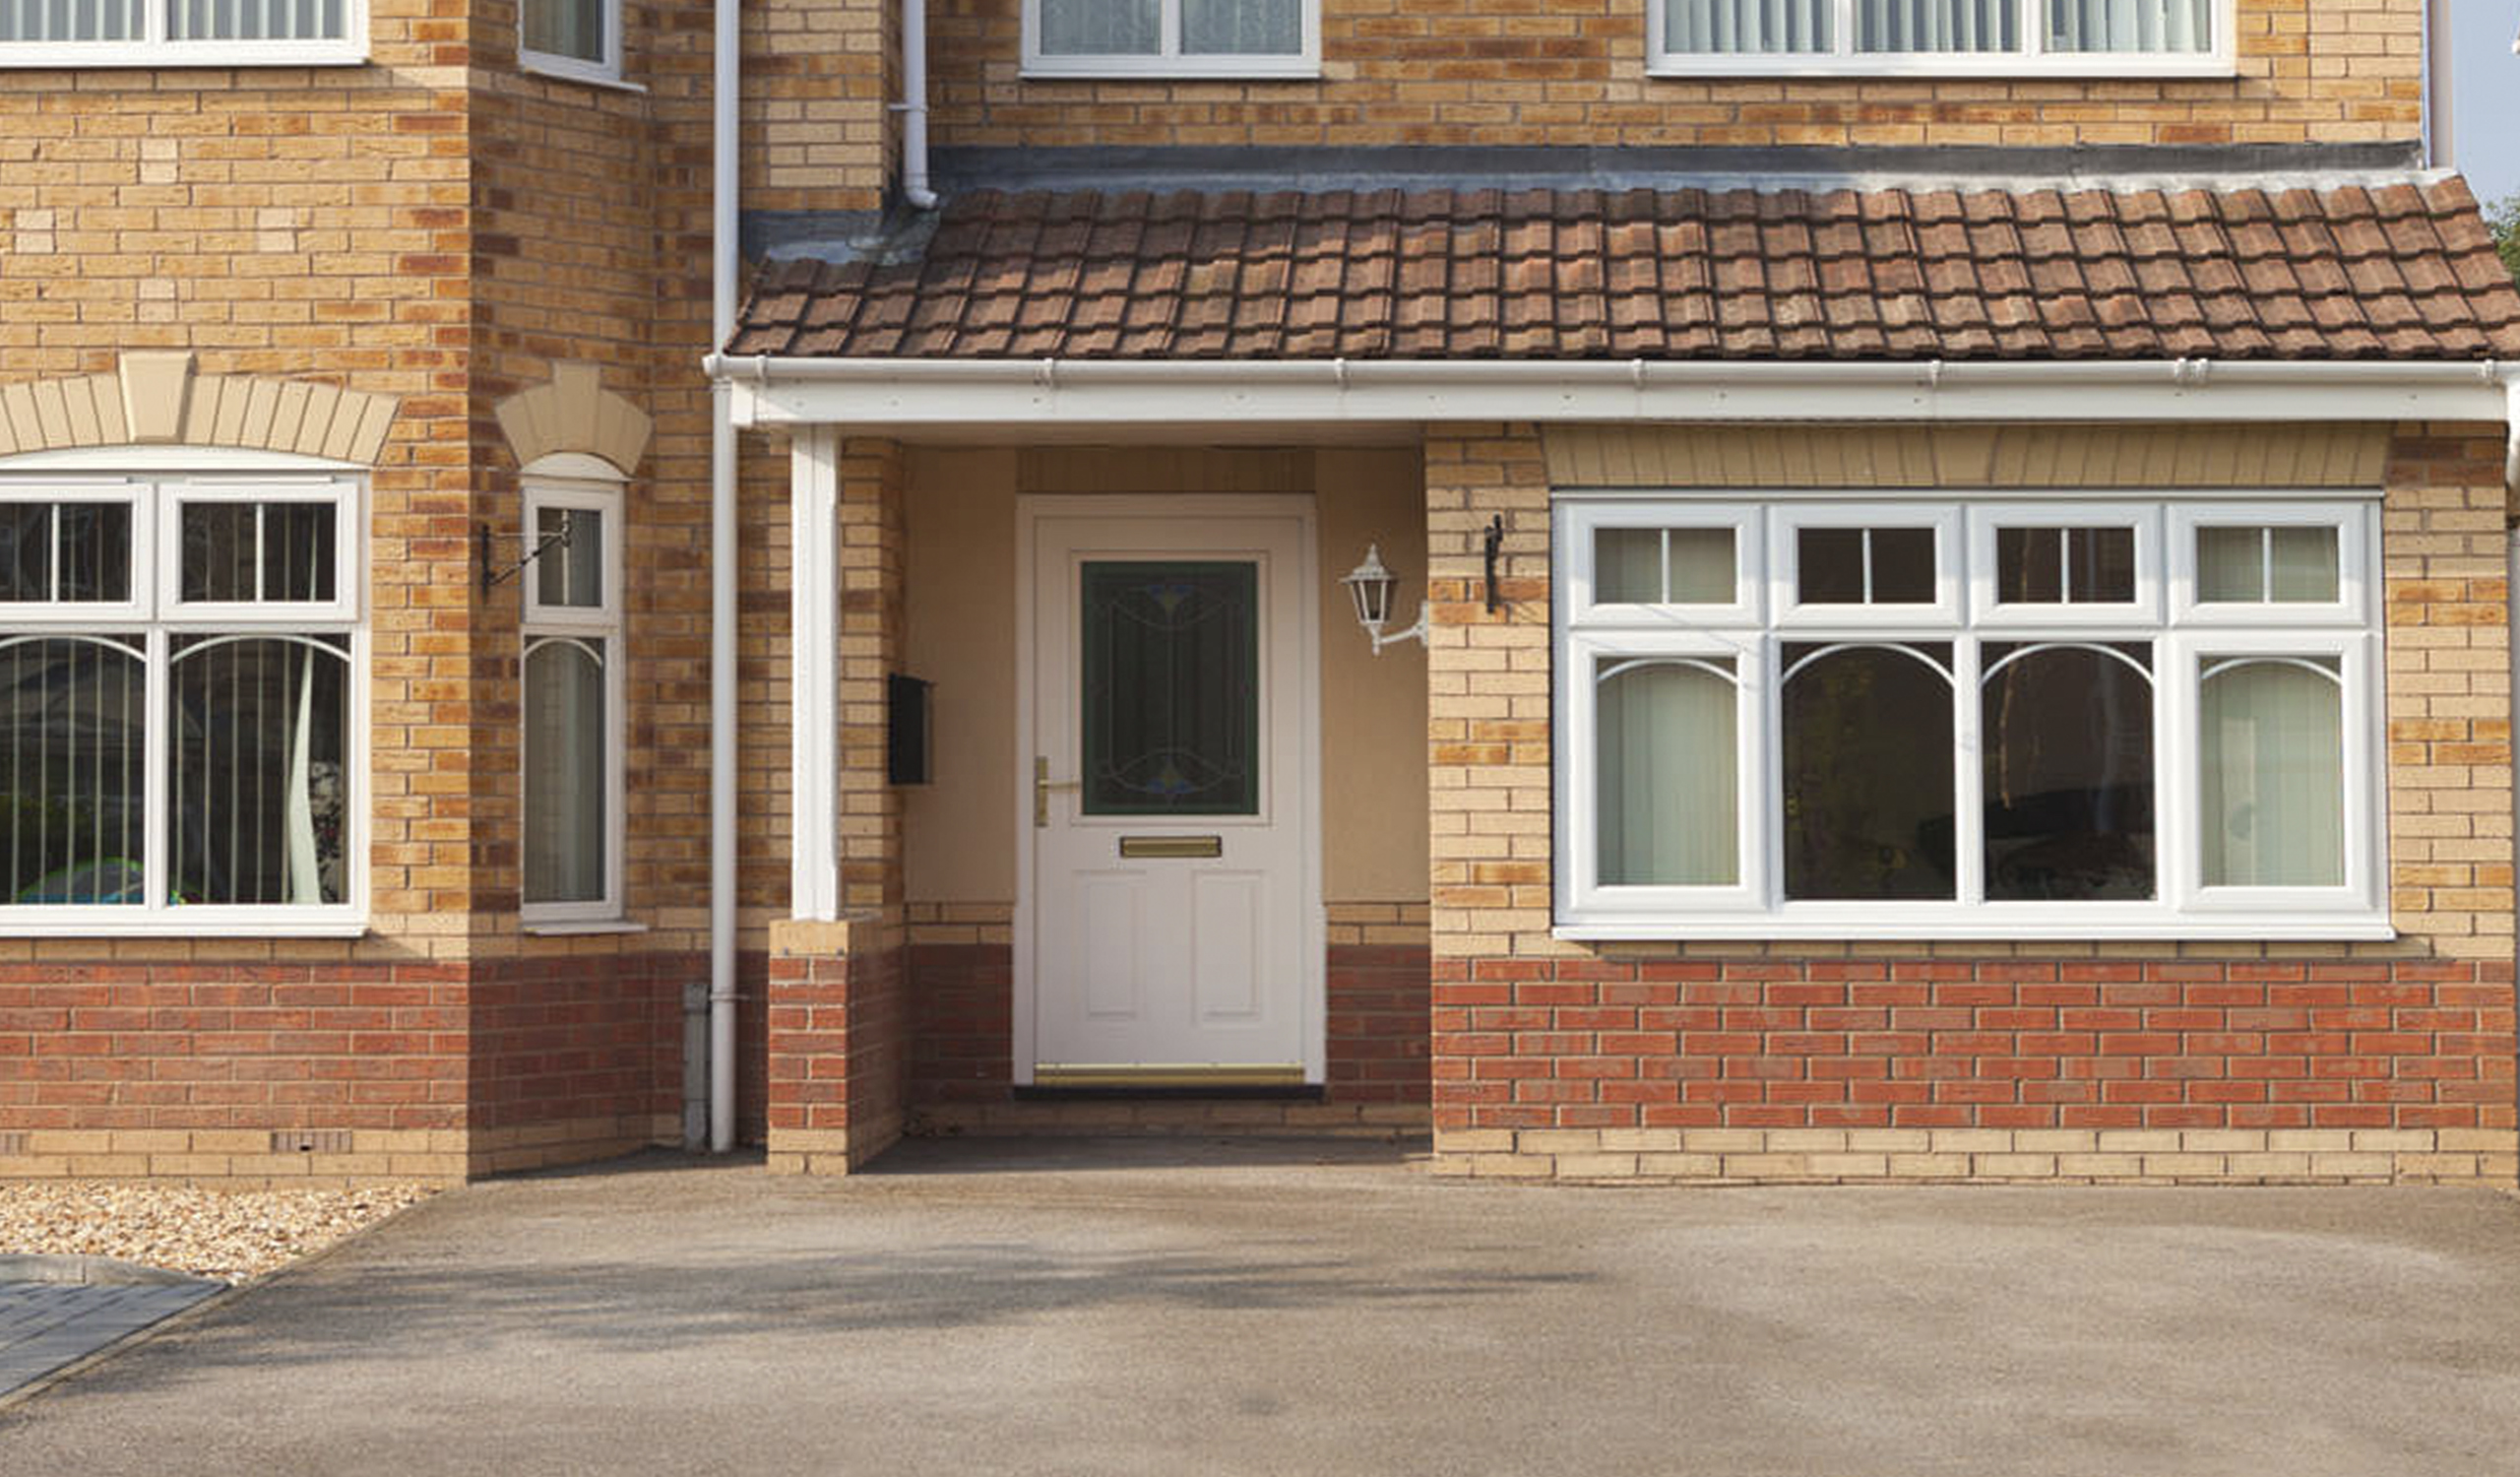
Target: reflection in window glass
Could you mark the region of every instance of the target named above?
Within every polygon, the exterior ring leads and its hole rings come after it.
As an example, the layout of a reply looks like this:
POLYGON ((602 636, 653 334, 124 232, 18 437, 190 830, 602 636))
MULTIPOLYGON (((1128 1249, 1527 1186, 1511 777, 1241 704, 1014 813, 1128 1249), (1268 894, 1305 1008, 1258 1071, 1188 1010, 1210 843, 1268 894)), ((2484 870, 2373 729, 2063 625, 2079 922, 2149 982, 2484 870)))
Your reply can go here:
POLYGON ((175 729, 169 765, 174 897, 181 902, 224 904, 320 904, 344 900, 348 668, 347 639, 336 636, 274 637, 186 635, 174 640, 169 716, 175 729))
POLYGON ((1738 881, 1737 691, 1730 676, 1731 663, 1624 662, 1602 662, 1597 700, 1600 880, 1603 884, 1728 885, 1738 881))
POLYGON ((1828 651, 1815 644, 1794 643, 1784 647, 1782 772, 1786 896, 1797 899, 1951 899, 1956 895, 1954 741, 1947 643, 1851 647, 1828 651))
POLYGON ((2339 598, 2339 551, 2337 530, 2333 525, 2285 525, 2246 527, 2207 526, 2196 530, 2198 600, 2221 603, 2335 603, 2339 598))
POLYGON ((538 508, 535 533, 536 546, 543 550, 536 557, 536 599, 543 607, 599 609, 604 603, 603 578, 604 559, 602 514, 597 509, 545 506, 538 508))
POLYGON ((1932 528, 1841 528, 1805 527, 1796 531, 1796 598, 1803 604, 1929 604, 1935 599, 1935 542, 1932 528))
POLYGON ((0 502, 0 602, 48 603, 121 603, 131 599, 132 506, 122 502, 0 502))
POLYGON ((333 502, 185 502, 181 516, 182 557, 181 600, 196 603, 328 602, 336 598, 337 511, 333 502))
POLYGON ((2156 896, 2153 787, 2153 698, 2145 644, 2127 643, 2109 648, 1989 643, 1983 648, 1985 674, 1982 692, 1983 794, 1986 897, 1992 900, 2144 899, 2156 896))
POLYGON ((2333 658, 2207 659, 2201 674, 2199 755, 2203 824, 2203 879, 2207 885, 2332 886, 2344 881, 2343 712, 2341 687, 2333 658))
POLYGON ((2003 604, 2047 605, 2065 604, 2130 604, 2135 598, 2135 537, 2131 527, 1996 529, 1996 599, 2003 604))
POLYGON ((143 868, 148 846, 144 793, 147 762, 145 660, 137 637, 17 637, 0 642, 0 834, 5 834, 6 856, 0 859, 0 903, 133 904, 144 901, 143 868))

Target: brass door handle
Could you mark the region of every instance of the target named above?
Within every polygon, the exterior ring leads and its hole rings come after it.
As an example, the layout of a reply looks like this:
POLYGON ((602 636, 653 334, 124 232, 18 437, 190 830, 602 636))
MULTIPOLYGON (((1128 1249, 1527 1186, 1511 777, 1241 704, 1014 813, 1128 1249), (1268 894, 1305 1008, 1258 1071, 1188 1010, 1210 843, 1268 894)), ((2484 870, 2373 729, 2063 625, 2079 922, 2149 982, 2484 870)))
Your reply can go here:
POLYGON ((1048 759, 1044 756, 1036 755, 1034 763, 1033 803, 1033 822, 1036 828, 1045 828, 1048 823, 1048 801, 1050 792, 1057 790, 1077 790, 1082 787, 1080 781, 1051 781, 1048 777, 1048 759))

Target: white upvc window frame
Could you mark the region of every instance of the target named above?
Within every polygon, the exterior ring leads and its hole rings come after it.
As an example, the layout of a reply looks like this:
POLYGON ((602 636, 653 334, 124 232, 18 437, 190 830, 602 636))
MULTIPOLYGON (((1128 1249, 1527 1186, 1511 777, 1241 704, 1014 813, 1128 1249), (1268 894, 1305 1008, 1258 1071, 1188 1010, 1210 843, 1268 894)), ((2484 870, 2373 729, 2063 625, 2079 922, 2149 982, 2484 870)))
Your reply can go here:
POLYGON ((602 0, 604 28, 603 55, 591 59, 534 49, 526 41, 526 11, 532 5, 552 0, 522 0, 518 8, 518 66, 524 72, 571 81, 618 87, 623 82, 624 48, 623 25, 625 8, 620 0, 602 0))
POLYGON ((1045 54, 1040 47, 1040 0, 1021 0, 1022 76, 1029 79, 1124 80, 1152 79, 1283 80, 1316 79, 1320 76, 1321 0, 1299 0, 1300 50, 1283 54, 1185 55, 1181 51, 1181 0, 1161 0, 1161 40, 1156 53, 1045 54))
POLYGON ((1748 501, 1732 491, 1561 494, 1554 503, 1555 934, 1565 938, 2358 939, 2393 937, 2387 915, 2382 634, 2377 618, 2377 497, 2300 492, 1943 494, 1905 503, 1832 493, 1769 493, 1748 501), (1851 645, 1948 644, 1953 690, 1955 900, 1793 900, 1783 897, 1783 647, 1843 642, 1851 645), (2145 647, 2152 692, 2155 897, 2149 900, 2011 901, 1986 899, 1980 699, 1985 644, 2145 647), (2202 663, 2252 656, 2333 663, 2341 692, 2345 880, 2333 888, 2204 885, 2199 723, 2202 663), (1693 659, 1730 661, 1737 688, 1738 885, 1607 887, 1599 883, 1597 681, 1606 662, 1693 659), (1698 525, 1747 518, 1760 526, 1768 563, 1733 606, 1651 609, 1590 601, 1594 534, 1605 528, 1698 525), (1796 529, 1859 524, 1867 518, 1949 529, 1949 567, 1937 567, 1937 592, 1956 584, 1968 597, 1928 605, 1795 607, 1791 579, 1796 529), (2326 524, 2339 530, 2338 601, 2199 606, 2177 590, 2183 569, 2192 582, 2194 529, 2207 524, 2326 524), (1991 601, 1996 528, 2132 526, 2137 547, 2135 600, 2099 607, 1996 605, 1991 601))
POLYGON ((0 936, 356 936, 366 931, 369 890, 370 636, 365 611, 365 480, 338 472, 147 473, 17 472, 0 467, 0 501, 129 501, 134 507, 131 603, 0 603, 0 634, 129 637, 143 643, 148 748, 144 805, 146 897, 138 904, 0 904, 0 936), (184 635, 259 633, 343 638, 347 659, 343 770, 343 902, 331 904, 180 904, 164 901, 173 861, 171 799, 165 746, 172 732, 173 642, 184 635), (336 508, 336 600, 259 605, 180 601, 181 506, 222 500, 332 502, 336 508))
POLYGON ((2199 52, 2051 52, 2045 49, 2044 0, 2020 0, 2022 49, 2003 52, 1858 52, 1852 49, 1857 32, 1856 0, 1836 0, 1831 32, 1839 47, 1830 53, 1673 53, 1667 48, 1668 0, 1643 0, 1648 12, 1648 77, 1865 77, 1869 78, 2026 77, 2070 79, 2225 78, 2236 76, 2236 0, 2216 0, 2212 14, 2213 45, 2199 52))
POLYGON ((344 0, 343 35, 336 37, 281 39, 173 39, 168 36, 167 7, 181 0, 151 0, 144 14, 146 34, 140 38, 109 40, 25 40, 0 42, 0 69, 51 68, 351 66, 364 64, 370 55, 369 0, 344 0))
MULTIPOLYGON (((623 853, 626 842, 624 738, 625 652, 622 589, 625 497, 620 483, 591 477, 565 477, 531 473, 524 479, 524 546, 531 550, 539 541, 540 513, 545 509, 583 510, 600 514, 602 599, 594 606, 545 605, 540 598, 539 559, 525 568, 519 660, 519 892, 521 925, 529 930, 617 922, 623 917, 623 853), (529 813, 525 788, 532 784, 531 724, 526 717, 532 694, 524 690, 528 659, 542 643, 553 642, 598 642, 603 664, 603 837, 602 895, 598 899, 532 902, 524 898, 525 827, 529 813)), ((541 557, 560 556, 557 547, 541 557)))

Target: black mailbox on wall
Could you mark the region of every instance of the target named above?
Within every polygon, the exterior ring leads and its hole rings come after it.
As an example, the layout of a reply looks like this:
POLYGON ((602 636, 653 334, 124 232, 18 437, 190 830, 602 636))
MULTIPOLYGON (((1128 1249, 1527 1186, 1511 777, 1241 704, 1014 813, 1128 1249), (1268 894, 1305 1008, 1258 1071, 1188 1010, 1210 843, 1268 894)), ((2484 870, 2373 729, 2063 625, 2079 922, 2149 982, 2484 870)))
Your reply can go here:
POLYGON ((925 785, 931 778, 930 681, 895 673, 887 677, 887 779, 892 785, 925 785))

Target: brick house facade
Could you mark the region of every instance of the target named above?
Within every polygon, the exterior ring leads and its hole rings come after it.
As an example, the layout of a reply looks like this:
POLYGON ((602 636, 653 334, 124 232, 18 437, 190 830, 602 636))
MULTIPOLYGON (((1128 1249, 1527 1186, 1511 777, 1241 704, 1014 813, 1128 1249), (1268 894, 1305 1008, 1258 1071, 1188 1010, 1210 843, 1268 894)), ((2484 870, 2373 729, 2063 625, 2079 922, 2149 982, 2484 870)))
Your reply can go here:
MULTIPOLYGON (((2196 34, 2076 56, 2052 34, 1954 62, 1837 36, 1788 61, 1675 39, 1715 0, 1271 5, 1230 67, 1187 51, 1179 3, 1142 42, 1060 38, 1060 0, 983 0, 924 16, 935 210, 903 199, 917 141, 897 103, 915 57, 900 5, 799 0, 744 6, 738 163, 748 298, 731 342, 711 343, 711 12, 697 5, 367 5, 349 56, 82 60, 0 44, 0 507, 123 508, 170 553, 153 605, 107 618, 0 599, 0 637, 22 650, 9 742, 39 746, 74 674, 126 665, 159 726, 116 742, 173 777, 218 765, 183 653, 241 634, 344 664, 345 872, 310 881, 305 735, 271 744, 272 799, 198 804, 274 853, 267 882, 184 881, 201 822, 170 780, 134 806, 147 843, 29 842, 0 914, 0 1174, 458 1178, 704 1137, 710 950, 711 561, 735 569, 734 1117, 783 1171, 852 1169, 906 1131, 1431 1130, 1439 1172, 1579 1179, 2515 1180, 2505 361, 2520 359, 2520 312, 2462 184, 2423 167, 2424 4, 2206 2, 2196 34), (1828 642, 1900 646, 1951 691, 1952 813, 1905 829, 1868 881, 1816 883, 1786 764, 1788 669, 1828 642), (1959 685, 2041 642, 2143 670, 2145 777, 2049 785, 2154 868, 2041 869, 1982 704, 1959 685), (2333 783, 2259 791, 2264 813, 2332 808, 2336 878, 2243 895, 2198 792, 2202 753, 2293 676, 2206 695, 2208 661, 2273 664, 2335 691, 2333 783), (1669 740, 1625 785, 1732 764, 1731 871, 1665 840, 1620 865, 1707 871, 1655 896, 1598 872, 1605 813, 1706 831, 1705 796, 1606 803, 1596 701, 1569 695, 1596 653, 1733 684, 1738 744, 1669 740), (352 539, 347 618, 284 628, 284 608, 190 616, 195 507, 319 497, 352 539), (1127 704, 1082 705, 1168 660, 1219 677, 1174 718, 1251 761, 1256 781, 1094 779, 1127 704), (1931 600, 1890 616, 1795 612, 1797 539, 1820 528, 1934 534, 1931 600), (1975 604, 2025 528, 2140 546, 2115 627, 1975 604), (1617 517, 1646 532, 1731 528, 1745 614, 1655 596, 1586 625, 1617 517), (1165 570, 1159 604, 1258 569, 1244 647, 1136 647, 1068 580, 1165 570), (2196 540, 2262 535, 2268 590, 2296 523, 2334 549, 2335 600, 2255 617, 2205 608, 2196 540), (1428 610, 1425 644, 1368 650, 1340 580, 1371 545, 1428 610), (734 546, 712 538, 712 350, 737 420, 734 546), (890 676, 927 679, 924 775, 896 773, 890 676), (108 863, 147 921, 94 915, 108 863)), ((70 562, 69 513, 41 512, 48 569, 70 562)))

